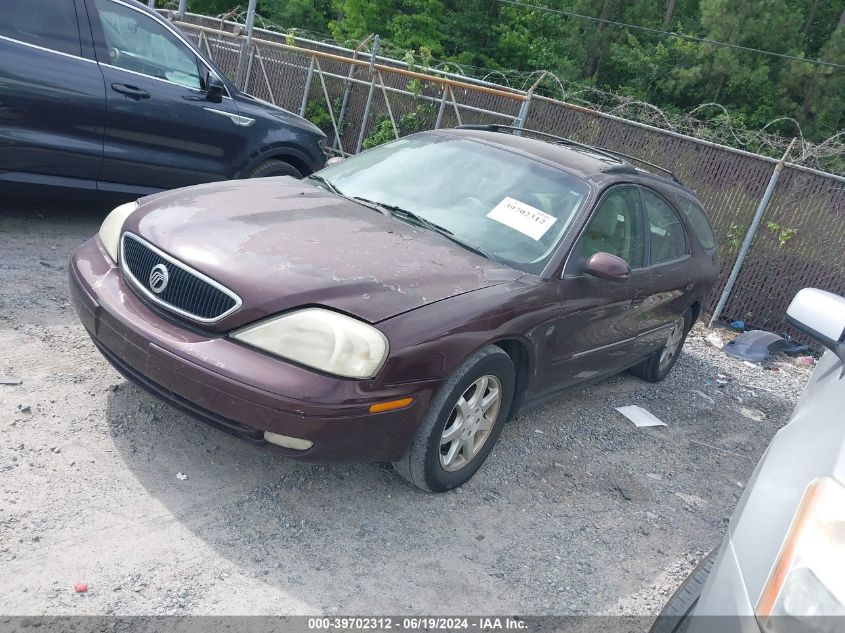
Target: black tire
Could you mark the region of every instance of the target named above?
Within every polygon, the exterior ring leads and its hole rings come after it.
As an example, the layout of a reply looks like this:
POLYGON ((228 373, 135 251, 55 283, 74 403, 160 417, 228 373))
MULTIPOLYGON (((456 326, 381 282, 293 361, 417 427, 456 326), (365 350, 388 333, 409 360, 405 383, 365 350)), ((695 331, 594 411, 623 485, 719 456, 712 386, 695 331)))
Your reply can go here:
POLYGON ((682 330, 679 337, 672 345, 672 350, 667 347, 671 342, 676 332, 675 328, 671 331, 664 346, 653 352, 643 361, 628 370, 633 374, 649 382, 660 382, 668 375, 678 358, 692 324, 692 316, 691 311, 687 310, 674 326, 682 330), (669 354, 664 360, 664 353, 669 354))
POLYGON ((250 172, 248 176, 250 178, 285 176, 291 176, 298 179, 302 179, 302 174, 294 167, 288 163, 277 159, 270 159, 263 162, 250 172))
POLYGON ((711 571, 718 553, 717 547, 701 561, 673 594, 650 628, 649 633, 681 633, 687 629, 689 622, 688 617, 695 606, 701 594, 705 582, 711 571))
MULTIPOLYGON (((472 477, 486 459, 495 444, 508 416, 513 397, 515 382, 515 372, 513 364, 507 353, 495 345, 489 345, 471 356, 448 378, 433 400, 414 438, 407 454, 392 465, 401 476, 419 488, 431 492, 443 492, 460 486, 472 477), (496 378, 499 383, 499 407, 487 436, 477 448, 475 454, 455 470, 447 470, 441 462, 441 440, 448 424, 454 426, 456 419, 452 414, 460 398, 468 394, 473 395, 478 388, 475 382, 489 376, 496 378)), ((461 447, 456 458, 462 458, 466 450, 461 447)))

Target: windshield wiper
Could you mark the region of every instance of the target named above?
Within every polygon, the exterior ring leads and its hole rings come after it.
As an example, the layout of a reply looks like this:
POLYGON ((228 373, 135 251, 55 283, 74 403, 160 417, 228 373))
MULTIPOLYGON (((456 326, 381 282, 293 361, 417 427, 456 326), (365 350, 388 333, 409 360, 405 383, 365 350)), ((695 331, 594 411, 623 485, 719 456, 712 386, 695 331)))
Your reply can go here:
POLYGON ((486 258, 492 260, 492 257, 479 247, 471 245, 456 237, 452 231, 429 220, 411 211, 389 204, 374 201, 359 197, 352 198, 357 201, 381 210, 387 214, 397 217, 407 222, 436 232, 469 251, 473 252, 486 258))
POLYGON ((342 192, 333 184, 323 177, 315 174, 310 174, 308 178, 324 185, 328 189, 335 194, 343 196, 342 192))

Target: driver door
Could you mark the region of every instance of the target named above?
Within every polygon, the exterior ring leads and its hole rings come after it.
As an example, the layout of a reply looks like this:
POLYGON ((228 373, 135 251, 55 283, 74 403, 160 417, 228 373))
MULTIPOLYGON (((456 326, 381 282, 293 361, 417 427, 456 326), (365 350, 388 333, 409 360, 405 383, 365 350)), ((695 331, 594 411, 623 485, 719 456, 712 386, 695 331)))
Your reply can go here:
POLYGON ((639 329, 637 306, 646 295, 650 277, 646 267, 645 232, 641 200, 636 187, 625 185, 611 188, 602 196, 568 258, 561 281, 562 311, 550 342, 552 352, 546 376, 545 390, 550 392, 620 371, 630 366, 639 329), (605 252, 623 258, 632 269, 628 280, 606 280, 585 273, 586 261, 596 252, 605 252))
POLYGON ((208 69, 203 61, 172 31, 142 9, 114 0, 86 0, 96 44, 97 58, 105 80, 107 116, 104 143, 104 159, 99 178, 101 189, 146 192, 229 178, 234 174, 240 122, 236 104, 225 95, 219 104, 207 100, 204 90, 208 69))

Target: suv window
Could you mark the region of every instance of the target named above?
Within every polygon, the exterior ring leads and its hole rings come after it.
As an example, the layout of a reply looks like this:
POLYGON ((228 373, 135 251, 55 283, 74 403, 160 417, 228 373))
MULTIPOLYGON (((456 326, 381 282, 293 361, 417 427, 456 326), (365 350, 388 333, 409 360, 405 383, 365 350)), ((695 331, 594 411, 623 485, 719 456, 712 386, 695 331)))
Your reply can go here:
POLYGON ((651 255, 650 259, 651 265, 675 260, 684 256, 687 252, 685 232, 681 221, 673 209, 662 197, 648 189, 642 189, 643 200, 647 215, 650 234, 651 255))
POLYGON ((716 248, 716 239, 709 221, 702 207, 691 200, 678 196, 677 199, 680 209, 687 219, 700 244, 706 251, 711 252, 716 248))
POLYGON ((96 5, 100 18, 109 56, 109 64, 116 67, 172 82, 189 88, 200 89, 201 83, 196 56, 167 29, 150 17, 131 8, 106 0, 96 0, 96 5))
POLYGON ((56 51, 78 56, 81 55, 78 21, 73 0, 4 0, 0 9, 2 13, 0 20, 0 35, 56 51))
POLYGON ((600 202, 581 239, 580 252, 584 262, 597 252, 604 252, 619 256, 627 262, 632 269, 642 266, 644 251, 644 240, 640 201, 638 191, 633 186, 611 190, 600 202))

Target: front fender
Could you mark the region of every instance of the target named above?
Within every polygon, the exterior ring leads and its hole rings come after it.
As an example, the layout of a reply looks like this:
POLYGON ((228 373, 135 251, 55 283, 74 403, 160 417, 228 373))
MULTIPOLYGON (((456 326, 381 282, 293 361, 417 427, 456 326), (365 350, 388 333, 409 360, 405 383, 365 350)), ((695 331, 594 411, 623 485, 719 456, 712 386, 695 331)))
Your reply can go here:
POLYGON ((529 376, 524 385, 526 392, 530 392, 543 362, 547 327, 556 321, 560 312, 560 304, 554 283, 524 276, 517 280, 454 296, 387 319, 377 324, 390 341, 390 356, 382 372, 393 381, 399 382, 426 379, 443 380, 458 368, 468 357, 487 345, 507 340, 516 340, 527 354, 529 376))

